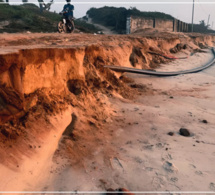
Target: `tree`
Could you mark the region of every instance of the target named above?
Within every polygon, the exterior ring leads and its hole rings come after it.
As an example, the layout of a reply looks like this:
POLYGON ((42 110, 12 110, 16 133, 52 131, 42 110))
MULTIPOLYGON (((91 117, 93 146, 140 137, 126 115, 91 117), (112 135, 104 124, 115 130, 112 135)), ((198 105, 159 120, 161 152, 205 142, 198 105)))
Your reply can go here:
POLYGON ((49 3, 45 4, 44 0, 38 0, 41 14, 43 11, 44 10, 50 10, 51 6, 52 5, 54 0, 51 0, 49 3))
POLYGON ((205 27, 206 27, 205 20, 202 20, 198 23, 200 23, 200 26, 205 27))
POLYGON ((52 5, 54 0, 51 0, 49 3, 45 4, 45 10, 48 10, 49 11, 51 7, 51 5, 52 5))

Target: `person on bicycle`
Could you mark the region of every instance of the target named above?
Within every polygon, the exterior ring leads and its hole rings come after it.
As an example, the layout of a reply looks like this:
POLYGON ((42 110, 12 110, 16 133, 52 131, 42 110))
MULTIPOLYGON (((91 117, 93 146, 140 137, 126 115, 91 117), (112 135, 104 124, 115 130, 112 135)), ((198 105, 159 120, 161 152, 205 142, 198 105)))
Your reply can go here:
POLYGON ((67 2, 66 6, 65 4, 63 10, 64 11, 62 11, 65 18, 67 20, 71 22, 73 18, 73 14, 74 6, 70 4, 71 0, 66 0, 67 2))

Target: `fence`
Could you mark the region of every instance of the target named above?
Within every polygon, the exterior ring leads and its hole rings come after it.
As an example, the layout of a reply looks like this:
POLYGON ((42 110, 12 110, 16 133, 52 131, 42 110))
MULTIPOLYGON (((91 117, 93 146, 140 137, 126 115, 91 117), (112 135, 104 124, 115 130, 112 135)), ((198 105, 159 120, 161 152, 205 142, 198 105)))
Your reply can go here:
POLYGON ((138 30, 149 28, 154 28, 160 30, 174 32, 188 32, 189 30, 189 24, 188 24, 176 19, 171 20, 169 19, 165 19, 149 18, 145 18, 130 16, 132 17, 127 17, 126 28, 126 34, 129 34, 134 32, 138 30))

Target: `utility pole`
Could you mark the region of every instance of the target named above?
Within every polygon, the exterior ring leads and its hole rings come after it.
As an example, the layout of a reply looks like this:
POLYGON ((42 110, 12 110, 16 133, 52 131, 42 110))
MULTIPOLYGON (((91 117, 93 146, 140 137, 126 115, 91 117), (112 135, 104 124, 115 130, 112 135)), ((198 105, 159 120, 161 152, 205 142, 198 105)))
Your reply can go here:
POLYGON ((193 4, 192 17, 192 28, 191 32, 193 32, 193 26, 194 14, 194 4, 195 0, 193 0, 193 4))
POLYGON ((210 15, 209 13, 208 19, 207 26, 209 25, 210 15))

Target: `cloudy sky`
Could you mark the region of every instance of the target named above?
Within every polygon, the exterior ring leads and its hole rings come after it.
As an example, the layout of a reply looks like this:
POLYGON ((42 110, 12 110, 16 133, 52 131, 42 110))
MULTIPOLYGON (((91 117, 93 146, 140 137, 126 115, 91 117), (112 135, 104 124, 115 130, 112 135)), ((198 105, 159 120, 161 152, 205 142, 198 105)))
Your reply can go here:
MULTIPOLYGON (((117 0, 71 0, 71 2, 75 7, 74 16, 77 18, 81 17, 85 15, 87 10, 92 7, 96 7, 97 8, 105 6, 125 7, 127 8, 131 7, 135 7, 142 11, 157 11, 166 13, 171 15, 178 19, 191 24, 192 16, 192 12, 193 0, 126 0, 128 1, 117 0)), ((195 8, 194 23, 199 23, 200 20, 205 20, 206 24, 208 21, 208 16, 210 15, 209 23, 215 30, 215 0, 195 0, 195 8)), ((52 11, 60 12, 62 8, 65 3, 65 0, 54 0, 54 3, 52 7, 52 11)), ((37 2, 37 0, 29 0, 29 2, 37 2)), ((16 2, 21 0, 9 0, 16 2)), ((47 2, 50 0, 45 0, 43 1, 47 2)))

